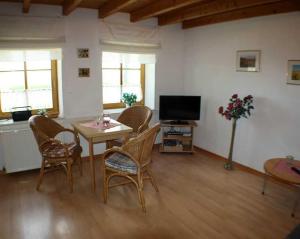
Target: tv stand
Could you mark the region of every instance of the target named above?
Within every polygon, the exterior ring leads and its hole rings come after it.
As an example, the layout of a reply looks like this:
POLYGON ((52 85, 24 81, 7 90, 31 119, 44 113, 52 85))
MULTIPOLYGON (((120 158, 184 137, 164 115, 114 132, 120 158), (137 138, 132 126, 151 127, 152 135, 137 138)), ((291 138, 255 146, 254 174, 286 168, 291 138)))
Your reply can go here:
POLYGON ((168 122, 173 125, 187 125, 190 123, 188 121, 175 120, 168 122))
POLYGON ((197 126, 196 122, 192 121, 161 121, 162 142, 161 143, 160 148, 160 152, 165 153, 169 152, 178 153, 193 153, 193 128, 197 126))

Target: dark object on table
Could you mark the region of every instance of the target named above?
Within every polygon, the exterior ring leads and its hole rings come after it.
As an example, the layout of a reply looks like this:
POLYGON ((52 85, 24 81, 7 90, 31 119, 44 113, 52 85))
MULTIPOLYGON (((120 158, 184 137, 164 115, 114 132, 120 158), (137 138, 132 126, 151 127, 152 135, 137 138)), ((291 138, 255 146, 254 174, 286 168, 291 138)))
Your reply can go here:
POLYGON ((292 231, 286 238, 287 239, 299 239, 300 237, 300 224, 296 226, 292 231))
POLYGON ((298 174, 300 174, 300 168, 296 167, 291 167, 292 170, 298 174))
POLYGON ((26 121, 32 116, 31 107, 32 106, 24 106, 22 107, 16 107, 12 108, 12 117, 13 121, 26 121))

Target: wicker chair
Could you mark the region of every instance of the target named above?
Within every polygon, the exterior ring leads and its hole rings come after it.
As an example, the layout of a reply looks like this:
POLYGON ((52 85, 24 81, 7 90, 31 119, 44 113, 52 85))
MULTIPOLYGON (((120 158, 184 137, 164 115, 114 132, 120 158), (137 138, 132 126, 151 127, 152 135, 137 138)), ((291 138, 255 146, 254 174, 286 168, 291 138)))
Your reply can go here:
POLYGON ((148 129, 148 125, 150 121, 152 116, 152 112, 151 109, 146 106, 138 105, 136 105, 125 109, 120 115, 117 120, 117 121, 130 127, 134 130, 130 133, 128 138, 119 140, 115 140, 107 141, 106 145, 107 149, 112 147, 115 146, 120 146, 125 143, 128 139, 135 137, 139 134, 148 129))
POLYGON ((32 130, 39 148, 39 150, 42 156, 42 163, 39 177, 36 189, 39 190, 41 184, 43 179, 44 173, 56 169, 60 166, 64 168, 67 175, 68 182, 71 193, 73 190, 72 165, 74 161, 78 161, 79 165, 80 173, 82 175, 81 153, 82 151, 78 135, 72 130, 64 128, 59 124, 52 120, 44 116, 39 116, 35 115, 37 116, 32 116, 29 120, 29 124, 32 130), (68 132, 72 133, 74 137, 74 141, 70 143, 64 143, 59 140, 54 138, 61 132, 68 132))
POLYGON ((103 155, 103 167, 104 171, 103 190, 104 202, 107 203, 108 191, 110 187, 112 187, 132 183, 136 186, 138 193, 140 203, 144 212, 146 212, 144 195, 143 194, 143 179, 150 179, 151 182, 156 191, 158 192, 158 188, 155 182, 150 169, 151 157, 152 149, 157 135, 160 129, 160 124, 156 124, 155 126, 145 131, 136 137, 131 139, 125 143, 122 147, 114 147, 105 151, 103 155), (128 178, 125 182, 109 185, 111 178, 116 176, 128 178))

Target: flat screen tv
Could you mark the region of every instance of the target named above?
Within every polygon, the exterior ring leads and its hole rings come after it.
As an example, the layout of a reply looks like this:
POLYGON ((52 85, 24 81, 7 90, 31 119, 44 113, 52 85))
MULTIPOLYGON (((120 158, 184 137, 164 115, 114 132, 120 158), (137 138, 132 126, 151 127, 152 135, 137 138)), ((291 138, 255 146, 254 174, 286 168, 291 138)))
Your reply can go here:
POLYGON ((160 120, 168 120, 180 122, 190 120, 199 120, 200 118, 201 96, 182 96, 166 95, 162 95, 160 96, 159 107, 159 116, 160 120))

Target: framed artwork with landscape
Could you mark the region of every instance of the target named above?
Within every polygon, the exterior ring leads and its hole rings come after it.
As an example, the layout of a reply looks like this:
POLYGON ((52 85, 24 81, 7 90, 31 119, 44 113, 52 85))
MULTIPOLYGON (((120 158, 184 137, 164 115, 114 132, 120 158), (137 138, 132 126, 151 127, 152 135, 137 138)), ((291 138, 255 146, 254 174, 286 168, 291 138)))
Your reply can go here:
POLYGON ((237 50, 236 69, 237 71, 248 72, 259 72, 260 70, 260 59, 261 51, 259 50, 239 50, 238 52, 237 50))
POLYGON ((300 85, 300 60, 289 60, 288 63, 288 69, 287 80, 287 84, 293 84, 300 85))

